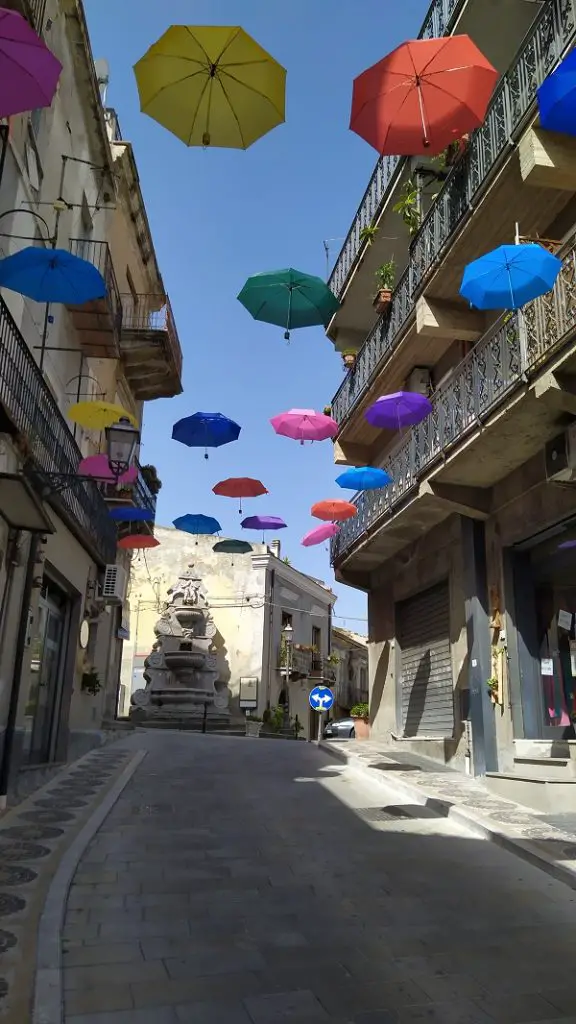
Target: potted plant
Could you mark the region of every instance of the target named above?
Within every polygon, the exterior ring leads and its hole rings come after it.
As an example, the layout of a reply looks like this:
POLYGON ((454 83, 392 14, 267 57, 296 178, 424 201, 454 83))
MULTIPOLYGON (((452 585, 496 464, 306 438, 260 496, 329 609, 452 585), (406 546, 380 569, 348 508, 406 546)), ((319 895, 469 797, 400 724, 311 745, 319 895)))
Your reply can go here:
POLYGON ((486 682, 489 691, 491 702, 495 705, 499 703, 499 683, 497 677, 490 677, 486 682))
POLYGON ((262 729, 263 723, 262 718, 256 715, 252 715, 247 716, 245 722, 245 735, 251 737, 258 738, 262 729))
POLYGON ((372 245, 376 235, 379 230, 377 226, 373 225, 369 225, 360 230, 359 237, 360 241, 364 243, 368 246, 372 245))
POLYGON ((328 655, 326 660, 328 664, 336 666, 340 663, 340 659, 338 655, 334 651, 328 655))
POLYGON ((81 680, 81 691, 87 693, 92 696, 96 696, 102 688, 98 673, 93 667, 87 667, 83 672, 81 680))
POLYGON ((148 464, 141 467, 141 473, 145 483, 153 495, 157 495, 162 487, 162 483, 157 474, 157 471, 155 466, 148 464))
POLYGON ((351 371, 355 366, 356 362, 357 354, 356 350, 351 349, 347 349, 342 352, 342 356, 344 367, 346 371, 351 371))
POLYGON ((393 205, 393 212, 398 213, 406 226, 411 236, 417 233, 419 229, 421 221, 420 196, 420 191, 415 182, 411 179, 406 179, 403 184, 398 202, 393 205))
POLYGON ((350 712, 350 715, 354 721, 355 734, 355 738, 360 740, 369 738, 370 734, 369 707, 368 703, 362 702, 353 706, 350 712))
POLYGON ((324 407, 323 412, 324 415, 330 417, 332 416, 332 409, 331 405, 328 405, 324 407))
POLYGON ((392 298, 392 291, 395 283, 396 271, 396 266, 393 258, 380 266, 375 273, 375 277, 377 282, 377 291, 373 301, 373 305, 375 309, 379 314, 383 314, 390 306, 392 298))

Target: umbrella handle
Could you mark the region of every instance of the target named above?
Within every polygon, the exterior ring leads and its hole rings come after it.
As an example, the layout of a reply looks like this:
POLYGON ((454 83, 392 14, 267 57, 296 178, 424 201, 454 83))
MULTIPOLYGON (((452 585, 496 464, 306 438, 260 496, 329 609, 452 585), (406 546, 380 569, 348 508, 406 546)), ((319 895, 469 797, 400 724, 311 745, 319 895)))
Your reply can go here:
POLYGON ((293 287, 289 286, 289 297, 288 304, 287 319, 286 330, 284 334, 284 338, 288 343, 290 340, 291 313, 292 301, 292 288, 293 287))

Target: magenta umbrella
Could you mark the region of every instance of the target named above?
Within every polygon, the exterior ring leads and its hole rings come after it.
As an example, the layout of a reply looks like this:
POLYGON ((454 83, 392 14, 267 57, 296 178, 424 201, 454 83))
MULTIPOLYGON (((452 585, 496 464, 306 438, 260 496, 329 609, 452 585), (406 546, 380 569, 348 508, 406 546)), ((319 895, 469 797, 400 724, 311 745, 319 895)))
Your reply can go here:
POLYGON ((270 421, 276 433, 298 441, 302 444, 306 441, 321 441, 335 436, 338 431, 338 424, 329 416, 307 409, 293 409, 273 417, 270 421))
POLYGON ((36 109, 51 106, 63 66, 22 16, 15 11, 0 8, 0 117, 6 117, 36 109))
POLYGON ((374 427, 393 430, 412 425, 416 425, 426 418, 433 410, 432 404, 427 397, 417 392, 405 392, 402 391, 381 397, 365 412, 365 418, 374 427))
POLYGON ((316 545, 335 536, 339 533, 340 527, 334 523, 324 523, 308 532, 302 539, 301 544, 306 547, 316 545))
POLYGON ((113 474, 108 457, 104 454, 98 454, 82 459, 78 467, 78 475, 81 476, 93 477, 96 481, 111 482, 116 482, 127 485, 135 482, 138 475, 138 469, 134 466, 129 467, 123 474, 118 477, 113 474))

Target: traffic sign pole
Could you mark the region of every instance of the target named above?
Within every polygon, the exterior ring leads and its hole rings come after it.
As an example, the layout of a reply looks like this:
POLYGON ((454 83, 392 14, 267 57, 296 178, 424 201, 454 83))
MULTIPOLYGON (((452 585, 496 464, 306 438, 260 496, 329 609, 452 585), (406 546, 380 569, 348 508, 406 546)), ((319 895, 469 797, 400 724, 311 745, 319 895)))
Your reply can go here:
POLYGON ((319 745, 322 739, 324 717, 322 710, 318 714, 318 725, 317 738, 317 742, 319 745))

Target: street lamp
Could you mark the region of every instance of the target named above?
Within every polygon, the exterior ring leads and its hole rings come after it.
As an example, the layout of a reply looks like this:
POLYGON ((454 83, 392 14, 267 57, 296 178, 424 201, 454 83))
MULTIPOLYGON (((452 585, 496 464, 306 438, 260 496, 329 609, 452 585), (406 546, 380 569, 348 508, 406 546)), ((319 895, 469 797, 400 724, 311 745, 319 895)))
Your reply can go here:
POLYGON ((286 677, 284 713, 284 727, 288 726, 289 722, 289 687, 293 666, 293 628, 290 621, 287 621, 282 630, 281 635, 285 645, 286 677))

